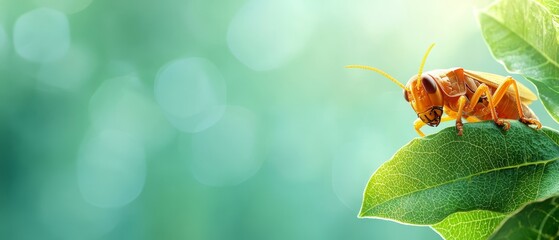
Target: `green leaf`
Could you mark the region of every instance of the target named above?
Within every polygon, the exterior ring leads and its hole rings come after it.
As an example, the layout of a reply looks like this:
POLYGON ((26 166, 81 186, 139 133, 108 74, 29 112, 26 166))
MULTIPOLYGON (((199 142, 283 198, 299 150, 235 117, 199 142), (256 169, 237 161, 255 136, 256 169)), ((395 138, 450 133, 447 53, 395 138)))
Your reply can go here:
POLYGON ((503 63, 509 72, 519 73, 536 85, 540 97, 546 109, 555 121, 559 122, 559 46, 558 42, 559 36, 556 32, 558 7, 556 2, 545 0, 538 2, 534 0, 501 0, 478 15, 484 37, 495 58, 503 63), (554 15, 549 9, 554 10, 554 15))
POLYGON ((442 221, 432 226, 443 238, 447 240, 456 239, 483 240, 488 238, 493 232, 493 231, 506 216, 506 214, 483 210, 473 210, 475 211, 453 213, 442 221))
POLYGON ((559 236, 559 196, 554 196, 544 200, 528 204, 515 213, 508 217, 489 239, 494 240, 504 239, 508 240, 521 239, 557 239, 559 236))
MULTIPOLYGON (((559 30, 559 1, 555 0, 537 0, 537 1, 550 11, 552 18, 553 22, 553 26, 554 26, 556 30, 559 30)), ((557 40, 559 43, 559 34, 555 34, 557 35, 557 40)))
POLYGON ((444 129, 438 133, 422 138, 415 139, 398 151, 393 158, 381 166, 372 176, 365 191, 360 216, 389 219, 412 224, 432 225, 440 222, 453 213, 477 210, 486 210, 498 213, 508 213, 515 210, 524 203, 548 196, 559 191, 559 144, 559 132, 547 128, 535 130, 517 121, 511 121, 511 129, 505 132, 491 121, 478 123, 469 123, 464 125, 464 136, 458 136, 454 127, 444 129))

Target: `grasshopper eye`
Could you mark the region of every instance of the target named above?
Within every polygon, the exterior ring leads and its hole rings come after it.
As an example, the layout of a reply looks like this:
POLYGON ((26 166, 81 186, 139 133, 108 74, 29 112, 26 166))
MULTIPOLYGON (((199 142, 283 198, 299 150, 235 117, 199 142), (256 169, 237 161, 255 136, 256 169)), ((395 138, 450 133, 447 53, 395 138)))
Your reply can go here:
POLYGON ((422 83, 424 87, 424 88, 427 92, 427 93, 431 94, 436 92, 437 90, 437 86, 434 79, 431 76, 427 75, 423 75, 422 78, 422 83))
POLYGON ((404 99, 408 102, 409 102, 409 100, 408 95, 406 89, 403 90, 404 99))

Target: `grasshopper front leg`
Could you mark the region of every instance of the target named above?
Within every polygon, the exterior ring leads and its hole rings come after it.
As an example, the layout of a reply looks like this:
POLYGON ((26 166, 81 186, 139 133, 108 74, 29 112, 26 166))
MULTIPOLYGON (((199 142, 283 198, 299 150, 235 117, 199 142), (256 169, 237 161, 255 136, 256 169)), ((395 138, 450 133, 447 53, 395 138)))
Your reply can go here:
MULTIPOLYGON (((420 137, 424 137, 426 135, 419 129, 426 125, 426 123, 424 122, 419 118, 414 121, 414 128, 419 135, 420 137)), ((447 121, 454 120, 454 118, 450 116, 446 115, 448 116, 443 116, 440 121, 441 123, 447 121)))

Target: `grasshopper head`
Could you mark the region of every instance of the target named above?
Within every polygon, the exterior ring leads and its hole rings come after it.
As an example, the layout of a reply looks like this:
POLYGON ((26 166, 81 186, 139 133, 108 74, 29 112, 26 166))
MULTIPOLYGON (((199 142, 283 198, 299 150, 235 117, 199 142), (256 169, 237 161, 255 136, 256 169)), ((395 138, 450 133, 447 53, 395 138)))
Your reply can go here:
POLYGON ((444 103, 442 93, 438 86, 434 77, 427 73, 423 73, 420 78, 413 76, 408 82, 404 90, 404 97, 406 101, 408 101, 421 120, 428 125, 435 127, 439 125, 443 110, 444 103))

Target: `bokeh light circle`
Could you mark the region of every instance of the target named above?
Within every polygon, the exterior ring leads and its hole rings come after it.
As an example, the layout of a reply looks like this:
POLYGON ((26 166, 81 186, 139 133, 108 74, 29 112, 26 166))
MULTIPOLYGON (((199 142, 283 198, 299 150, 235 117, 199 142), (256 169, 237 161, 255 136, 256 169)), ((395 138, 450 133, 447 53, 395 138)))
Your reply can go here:
POLYGON ((109 129, 121 131, 126 133, 137 141, 142 142, 148 151, 156 151, 165 146, 176 134, 176 130, 170 125, 157 105, 150 90, 146 88, 139 78, 133 74, 128 76, 118 77, 105 80, 101 86, 94 93, 90 100, 89 109, 92 128, 98 131, 109 129))
POLYGON ((25 13, 16 20, 13 32, 13 40, 15 49, 18 55, 29 61, 38 62, 47 62, 59 59, 65 55, 70 46, 70 36, 69 23, 66 15, 56 10, 45 8, 41 8, 25 13))
POLYGON ((216 66, 208 60, 203 58, 184 58, 169 63, 162 67, 157 75, 154 88, 156 101, 164 111, 167 118, 171 124, 181 131, 190 133, 203 131, 217 122, 221 117, 225 109, 226 101, 226 84, 222 76, 216 66))
POLYGON ((228 186, 237 185, 245 181, 254 175, 260 167, 262 159, 257 156, 257 120, 255 115, 249 110, 245 108, 233 106, 229 106, 221 120, 212 127, 203 132, 192 134, 190 141, 190 145, 186 154, 190 162, 190 168, 194 176, 199 182, 209 186, 228 186))
POLYGON ((314 21, 313 12, 308 10, 308 7, 304 1, 291 0, 279 1, 255 0, 250 0, 240 9, 231 22, 227 34, 227 43, 232 53, 243 63, 254 70, 263 71, 278 68, 290 60, 303 50, 310 38, 314 27, 314 21))
POLYGON ((101 132, 95 133, 85 139, 79 152, 77 167, 77 172, 79 188, 85 200, 95 206, 105 208, 111 208, 124 206, 137 198, 142 191, 144 186, 146 175, 146 164, 145 153, 142 145, 126 134, 122 132, 111 130, 107 130, 101 132))

